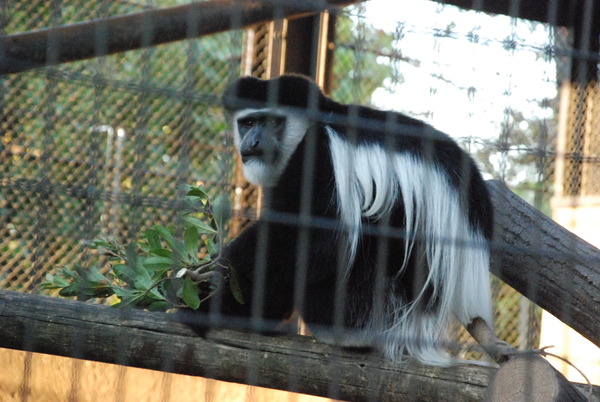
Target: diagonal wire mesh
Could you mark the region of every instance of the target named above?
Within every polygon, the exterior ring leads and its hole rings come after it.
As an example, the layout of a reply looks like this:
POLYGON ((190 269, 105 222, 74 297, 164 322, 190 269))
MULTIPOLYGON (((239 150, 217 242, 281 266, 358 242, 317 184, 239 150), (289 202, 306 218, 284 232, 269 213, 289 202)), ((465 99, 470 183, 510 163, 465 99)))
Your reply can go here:
MULTIPOLYGON (((3 134, 2 183, 2 255, 0 259, 0 286, 11 289, 35 290, 42 277, 58 265, 90 262, 86 244, 98 235, 110 236, 121 242, 134 238, 143 229, 160 222, 166 224, 173 220, 179 208, 186 184, 204 184, 210 189, 226 188, 231 162, 224 134, 224 120, 217 101, 218 95, 231 77, 238 75, 241 50, 241 33, 233 32, 208 38, 167 45, 10 76, 3 79, 1 130, 3 134)), ((70 2, 63 7, 53 6, 50 1, 13 3, 4 31, 8 33, 63 24, 139 10, 151 6, 132 2, 103 3, 89 2, 70 2)))
MULTIPOLYGON (((240 74, 244 51, 243 32, 231 32, 1 77, 0 87, 0 288, 36 292, 43 277, 57 266, 72 264, 90 265, 97 257, 86 246, 100 234, 125 243, 150 226, 159 223, 167 225, 177 219, 187 184, 203 184, 214 193, 234 190, 238 218, 254 217, 259 198, 256 190, 235 177, 227 127, 217 100, 227 83, 240 74)), ((565 139, 565 149, 558 149, 558 82, 563 80, 575 55, 565 30, 512 18, 471 13, 479 18, 471 20, 454 7, 430 3, 420 16, 410 11, 384 19, 375 2, 344 9, 337 17, 332 97, 341 102, 367 104, 416 116, 452 134, 476 158, 488 178, 499 178, 539 209, 549 214, 557 176, 561 176, 563 197, 597 197, 600 190, 597 178, 600 154, 597 80, 573 89, 568 127, 577 134, 565 139), (564 171, 554 172, 555 158, 564 158, 564 171), (526 80, 537 80, 536 92, 527 92, 526 80), (530 76, 514 66, 532 65, 530 76), (485 24, 500 27, 496 33, 485 29, 485 24)), ((0 10, 1 33, 9 34, 172 5, 178 1, 56 1, 36 0, 11 2, 0 10)), ((501 338, 522 349, 538 346, 541 311, 499 280, 493 280, 496 328, 501 338)), ((264 78, 268 72, 269 45, 275 33, 266 24, 253 30, 255 54, 248 72, 264 78)), ((231 223, 237 232, 242 224, 231 223)))

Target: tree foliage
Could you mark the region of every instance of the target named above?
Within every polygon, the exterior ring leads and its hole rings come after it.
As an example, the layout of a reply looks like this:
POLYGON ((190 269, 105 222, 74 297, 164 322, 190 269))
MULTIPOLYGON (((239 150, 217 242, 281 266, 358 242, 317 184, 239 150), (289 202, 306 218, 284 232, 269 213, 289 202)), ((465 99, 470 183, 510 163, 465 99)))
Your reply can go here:
POLYGON ((393 75, 393 69, 388 57, 382 56, 393 54, 393 35, 366 24, 362 20, 351 15, 340 15, 337 20, 335 62, 333 68, 334 81, 336 84, 332 92, 332 97, 337 101, 344 103, 370 104, 373 92, 384 85, 385 80, 393 75))

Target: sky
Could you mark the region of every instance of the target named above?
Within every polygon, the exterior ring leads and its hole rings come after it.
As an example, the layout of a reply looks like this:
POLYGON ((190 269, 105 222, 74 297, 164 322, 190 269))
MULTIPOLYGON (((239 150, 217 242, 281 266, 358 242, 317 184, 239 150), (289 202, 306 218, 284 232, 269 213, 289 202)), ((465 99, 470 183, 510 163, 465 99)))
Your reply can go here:
POLYGON ((509 107, 522 112, 526 117, 552 118, 554 111, 548 107, 542 108, 534 101, 557 96, 556 65, 553 59, 544 56, 543 50, 552 43, 550 30, 543 24, 523 21, 503 16, 491 16, 481 13, 469 12, 427 0, 397 0, 391 13, 389 0, 371 0, 365 4, 366 23, 391 33, 401 26, 403 35, 397 42, 397 48, 401 50, 403 56, 420 62, 417 66, 410 63, 396 63, 396 67, 404 78, 404 82, 394 86, 389 82, 392 91, 381 88, 373 95, 373 103, 378 107, 397 110, 420 118, 455 137, 497 137, 505 116, 504 110, 509 107), (451 38, 436 36, 436 30, 443 30, 453 23, 451 38), (514 49, 506 50, 504 44, 507 39, 515 42, 514 49))

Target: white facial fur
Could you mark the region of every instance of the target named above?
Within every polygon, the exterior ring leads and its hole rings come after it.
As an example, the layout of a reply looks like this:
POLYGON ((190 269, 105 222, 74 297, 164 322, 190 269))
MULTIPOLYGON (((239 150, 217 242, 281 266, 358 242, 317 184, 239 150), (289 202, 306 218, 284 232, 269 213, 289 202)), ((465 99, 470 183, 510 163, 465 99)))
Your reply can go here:
POLYGON ((241 138, 238 128, 237 120, 250 114, 260 112, 269 113, 286 117, 285 129, 281 142, 281 149, 278 157, 274 162, 269 163, 256 159, 252 159, 243 164, 243 169, 244 175, 249 182, 256 185, 268 187, 275 186, 294 152, 304 137, 309 126, 309 121, 301 112, 286 108, 266 108, 262 109, 243 109, 233 114, 232 121, 232 125, 234 129, 234 143, 237 150, 240 151, 241 138))

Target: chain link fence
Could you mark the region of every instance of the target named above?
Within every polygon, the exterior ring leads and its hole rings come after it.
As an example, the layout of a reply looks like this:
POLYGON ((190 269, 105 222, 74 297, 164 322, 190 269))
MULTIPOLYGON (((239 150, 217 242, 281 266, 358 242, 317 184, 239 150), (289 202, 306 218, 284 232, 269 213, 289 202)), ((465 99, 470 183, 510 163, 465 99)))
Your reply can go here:
POLYGON ((571 99, 572 111, 567 130, 570 135, 566 138, 565 155, 565 166, 563 195, 569 197, 598 197, 600 193, 600 183, 598 179, 600 163, 600 142, 597 137, 600 132, 600 92, 597 81, 584 85, 578 85, 573 87, 570 95, 571 99))
MULTIPOLYGON (((1 77, 0 81, 0 175, 0 288, 36 292, 43 277, 59 265, 90 264, 96 257, 86 248, 90 241, 101 234, 125 243, 150 225, 173 222, 181 206, 186 184, 202 184, 215 193, 232 190, 237 183, 224 120, 217 98, 227 83, 239 74, 244 49, 242 32, 237 31, 1 77)), ((561 66, 555 46, 561 34, 543 25, 498 17, 482 22, 506 26, 507 31, 492 36, 478 21, 464 20, 453 7, 433 5, 423 12, 440 17, 432 22, 412 16, 381 20, 367 4, 345 9, 337 18, 332 97, 342 102, 371 104, 417 116, 452 134, 476 157, 489 178, 501 178, 537 207, 548 213, 552 190, 557 124, 557 101, 556 84, 561 66), (518 73, 515 67, 528 62, 541 83, 537 92, 527 92, 526 83, 532 76, 518 73), (470 63, 456 54, 461 46, 471 53, 470 63), (494 51, 492 64, 484 64, 485 53, 494 51), (455 114, 458 107, 464 114, 444 120, 448 111, 455 114), (430 53, 426 58, 418 47, 430 53)), ((1 31, 3 35, 176 4, 176 1, 124 1, 108 2, 25 0, 12 2, 0 11, 1 31)), ((537 346, 540 312, 513 290, 494 279, 497 329, 501 338, 523 349, 537 346)), ((567 194, 599 194, 597 175, 600 146, 596 136, 570 141, 568 145, 567 194)), ((251 71, 261 77, 269 43, 268 30, 263 27, 254 32, 254 43, 260 50, 251 71)), ((237 217, 253 216, 258 198, 257 191, 243 186, 244 195, 236 198, 237 217)), ((585 115, 598 116, 598 87, 586 87, 585 103, 577 103, 585 115)), ((574 125, 591 124, 597 134, 598 118, 572 121, 574 125)))
MULTIPOLYGON (((0 287, 35 292, 43 276, 59 265, 89 264, 93 259, 86 246, 96 236, 106 236, 122 242, 132 241, 142 229, 160 223, 167 224, 175 219, 187 184, 202 184, 214 192, 223 191, 230 187, 232 166, 223 116, 218 105, 218 97, 229 80, 239 75, 241 48, 241 32, 231 32, 202 39, 182 42, 7 76, 2 79, 0 129, 2 136, 0 170, 2 174, 2 187, 0 191, 1 224, 0 287)), ((25 1, 14 2, 4 11, 4 34, 71 23, 172 4, 168 2, 153 5, 131 2, 72 2, 25 1)))

